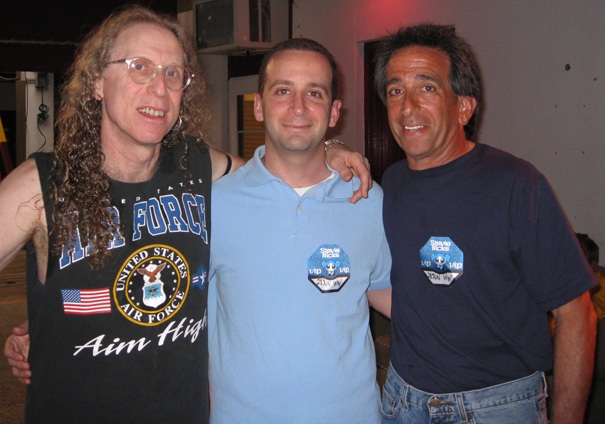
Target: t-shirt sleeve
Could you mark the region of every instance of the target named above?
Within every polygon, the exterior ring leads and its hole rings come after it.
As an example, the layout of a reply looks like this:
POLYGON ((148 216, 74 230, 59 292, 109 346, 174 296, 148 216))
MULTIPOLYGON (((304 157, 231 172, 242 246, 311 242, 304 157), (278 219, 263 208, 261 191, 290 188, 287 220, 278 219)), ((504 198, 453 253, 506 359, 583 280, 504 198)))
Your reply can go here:
POLYGON ((518 169, 513 179, 514 190, 511 200, 511 209, 510 224, 512 229, 511 246, 511 253, 518 268, 521 280, 541 309, 546 312, 557 308, 576 298, 594 286, 596 282, 571 228, 549 184, 543 175, 533 169, 518 169))

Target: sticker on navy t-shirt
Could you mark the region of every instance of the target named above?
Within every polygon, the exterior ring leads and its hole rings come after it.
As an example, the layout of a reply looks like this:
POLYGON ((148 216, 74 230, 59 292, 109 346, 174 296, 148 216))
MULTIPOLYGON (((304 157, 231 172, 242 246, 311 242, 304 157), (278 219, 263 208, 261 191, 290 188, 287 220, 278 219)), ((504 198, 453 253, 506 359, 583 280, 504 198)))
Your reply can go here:
POLYGON ((450 286, 463 272, 464 258, 464 254, 452 240, 448 237, 431 237, 420 251, 421 268, 431 283, 435 285, 443 285, 450 286))
POLYGON ((343 287, 350 277, 350 261, 348 255, 337 245, 321 245, 308 260, 308 278, 322 293, 337 292, 343 287))

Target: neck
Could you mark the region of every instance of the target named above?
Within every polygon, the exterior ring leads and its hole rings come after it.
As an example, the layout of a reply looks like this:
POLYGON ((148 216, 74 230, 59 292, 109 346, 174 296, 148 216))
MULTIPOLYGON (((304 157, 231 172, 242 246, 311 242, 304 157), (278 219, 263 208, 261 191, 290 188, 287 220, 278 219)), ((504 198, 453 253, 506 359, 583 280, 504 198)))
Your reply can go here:
POLYGON ((104 172, 111 178, 118 181, 129 183, 134 183, 148 181, 155 173, 157 166, 161 148, 161 144, 153 146, 139 146, 139 148, 125 148, 121 145, 106 144, 102 142, 102 149, 105 159, 103 166, 104 172))
POLYGON ((467 140, 463 131, 462 131, 457 134, 456 139, 447 145, 447 147, 437 154, 435 155, 415 157, 408 155, 408 164, 410 169, 419 171, 439 167, 455 160, 471 151, 474 147, 475 143, 469 140, 467 140))
POLYGON ((320 183, 330 176, 331 172, 328 168, 325 161, 325 154, 322 143, 321 148, 312 153, 304 152, 300 152, 284 154, 266 145, 265 151, 265 155, 262 159, 263 163, 269 172, 275 176, 280 178, 292 188, 308 187, 320 183))

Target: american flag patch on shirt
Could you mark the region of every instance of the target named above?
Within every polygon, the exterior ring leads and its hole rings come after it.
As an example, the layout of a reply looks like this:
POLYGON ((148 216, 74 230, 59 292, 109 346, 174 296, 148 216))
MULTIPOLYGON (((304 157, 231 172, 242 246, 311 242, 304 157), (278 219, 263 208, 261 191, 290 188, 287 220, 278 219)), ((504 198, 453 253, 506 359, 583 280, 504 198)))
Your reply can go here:
POLYGON ((109 313, 111 312, 111 308, 109 292, 109 288, 105 288, 103 289, 87 290, 67 289, 61 291, 64 305, 64 312, 70 314, 88 314, 109 313))

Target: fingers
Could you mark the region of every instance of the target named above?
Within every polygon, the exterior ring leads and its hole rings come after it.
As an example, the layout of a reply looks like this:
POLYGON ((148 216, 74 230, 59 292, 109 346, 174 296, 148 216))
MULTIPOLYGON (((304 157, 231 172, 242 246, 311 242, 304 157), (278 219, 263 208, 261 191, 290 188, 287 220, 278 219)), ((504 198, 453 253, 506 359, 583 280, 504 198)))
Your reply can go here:
POLYGON ((370 172, 370 168, 369 161, 363 156, 359 155, 358 167, 352 168, 352 172, 360 179, 360 185, 359 189, 355 191, 353 196, 349 198, 349 202, 355 203, 362 198, 367 198, 369 191, 372 187, 373 183, 372 177, 370 172))
POLYGON ((27 385, 31 383, 31 372, 29 369, 29 363, 25 361, 16 361, 9 358, 8 362, 11 367, 11 371, 13 375, 19 379, 22 383, 27 385))
POLYGON ((9 336, 5 344, 4 351, 5 356, 8 358, 8 363, 11 368, 12 374, 18 378, 23 384, 31 384, 31 376, 30 365, 28 361, 29 341, 29 334, 27 334, 27 323, 25 323, 20 326, 13 329, 13 335, 9 336))
POLYGON ((24 348, 23 339, 28 338, 28 336, 20 336, 12 335, 7 338, 4 349, 4 354, 9 360, 22 361, 27 359, 23 352, 24 348))
POLYGON ((26 357, 12 348, 6 347, 4 352, 8 359, 8 363, 11 368, 12 374, 19 379, 22 383, 27 385, 31 383, 31 374, 29 362, 27 362, 26 357))
POLYGON ((373 182, 371 178, 369 180, 365 178, 360 178, 361 183, 360 187, 354 192, 352 197, 348 199, 350 203, 355 203, 362 198, 367 198, 368 196, 369 191, 372 187, 373 186, 373 182))
POLYGON ((18 326, 13 328, 12 333, 17 336, 22 336, 28 333, 28 321, 25 321, 18 326))
POLYGON ((370 170, 369 160, 359 153, 350 150, 346 145, 339 143, 327 150, 326 154, 329 165, 338 172, 340 176, 344 181, 349 181, 354 175, 360 179, 360 186, 349 200, 352 203, 356 203, 359 199, 368 197, 368 193, 372 186, 373 182, 370 170))
POLYGON ((353 194, 353 196, 348 199, 349 202, 354 204, 355 203, 362 198, 363 198, 362 192, 360 190, 362 189, 357 189, 353 194))

